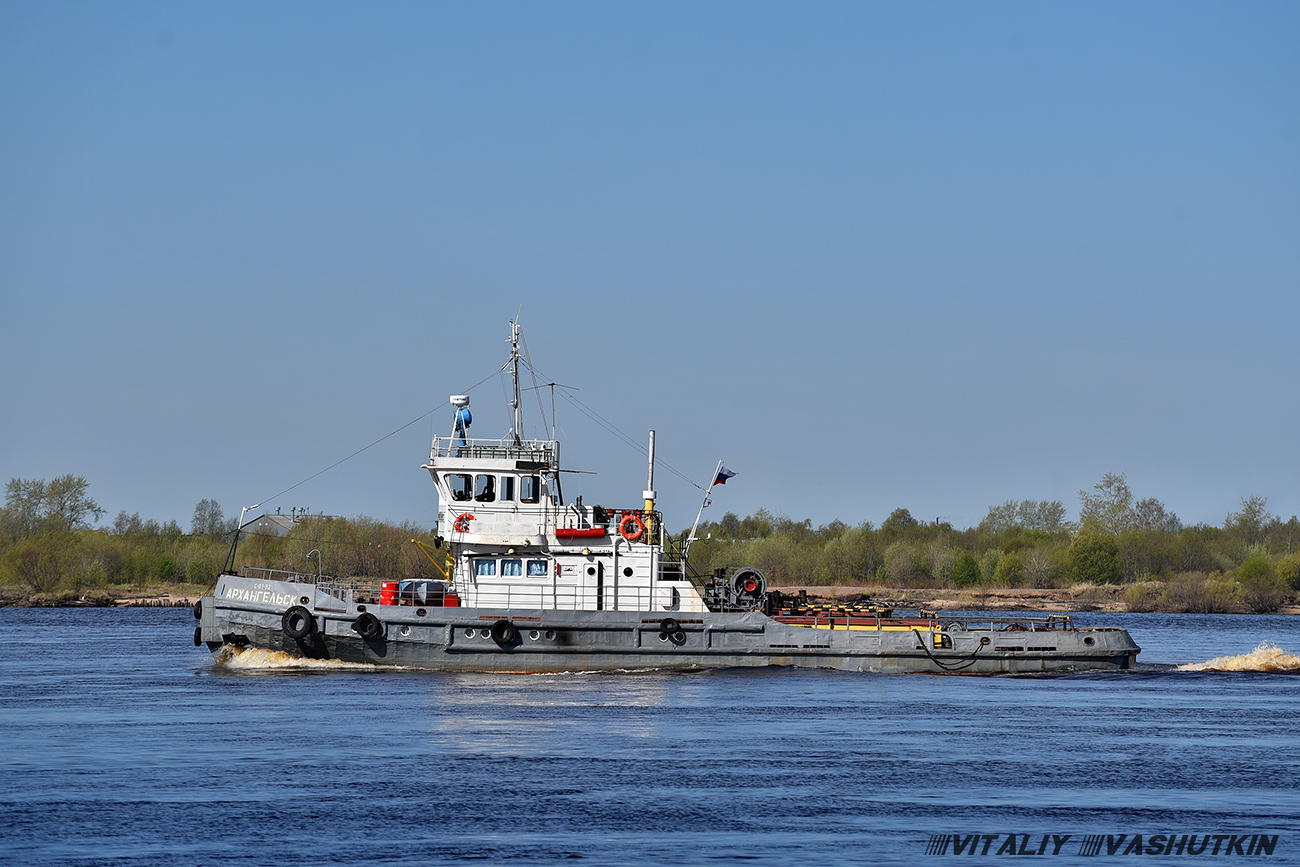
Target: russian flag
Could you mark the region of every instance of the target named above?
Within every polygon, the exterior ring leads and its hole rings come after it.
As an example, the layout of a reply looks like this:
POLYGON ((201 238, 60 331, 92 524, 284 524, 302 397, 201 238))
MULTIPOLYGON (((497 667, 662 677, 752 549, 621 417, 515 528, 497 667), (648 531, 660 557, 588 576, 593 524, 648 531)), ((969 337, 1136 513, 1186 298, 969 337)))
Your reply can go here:
POLYGON ((735 476, 737 474, 731 471, 722 466, 714 481, 713 485, 720 485, 725 484, 727 480, 735 476))

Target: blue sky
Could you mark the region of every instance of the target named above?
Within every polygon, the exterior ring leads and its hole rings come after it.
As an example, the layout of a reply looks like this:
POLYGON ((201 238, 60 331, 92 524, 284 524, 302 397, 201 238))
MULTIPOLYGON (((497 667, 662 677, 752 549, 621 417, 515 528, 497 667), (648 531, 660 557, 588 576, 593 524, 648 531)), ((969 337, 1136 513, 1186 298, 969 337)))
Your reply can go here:
MULTIPOLYGON (((535 366, 638 443, 655 427, 662 461, 703 485, 720 457, 737 473, 706 516, 768 508, 798 519, 880 522, 896 506, 965 527, 1006 498, 1060 499, 1077 515, 1077 490, 1123 470, 1137 496, 1157 496, 1186 521, 1217 523, 1247 495, 1263 495, 1284 518, 1300 511, 1296 328, 1300 297, 1300 8, 1292 3, 225 3, 3 3, 0 13, 0 477, 86 476, 100 505, 186 525, 199 498, 217 498, 229 514, 293 485, 488 377, 505 361, 507 322, 519 310, 535 366)), ((445 408, 268 505, 432 523, 437 505, 422 463, 431 431, 450 427, 445 408)), ((599 474, 566 478, 566 494, 613 506, 636 503, 645 480, 644 457, 560 399, 566 465, 599 474)), ((510 425, 496 376, 472 392, 477 436, 502 435, 510 425)), ((690 524, 700 492, 661 466, 656 484, 673 528, 690 524)))

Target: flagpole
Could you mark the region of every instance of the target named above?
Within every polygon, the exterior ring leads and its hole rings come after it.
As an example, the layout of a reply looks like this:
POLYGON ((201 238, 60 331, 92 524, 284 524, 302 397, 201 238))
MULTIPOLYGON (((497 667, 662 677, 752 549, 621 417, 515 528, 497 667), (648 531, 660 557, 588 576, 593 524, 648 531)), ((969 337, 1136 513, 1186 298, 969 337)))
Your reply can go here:
POLYGON ((701 518, 703 509, 709 505, 709 497, 725 461, 720 460, 711 479, 710 485, 706 491, 696 518, 685 544, 682 557, 683 577, 687 575, 687 565, 690 547, 696 538, 696 531, 701 518))

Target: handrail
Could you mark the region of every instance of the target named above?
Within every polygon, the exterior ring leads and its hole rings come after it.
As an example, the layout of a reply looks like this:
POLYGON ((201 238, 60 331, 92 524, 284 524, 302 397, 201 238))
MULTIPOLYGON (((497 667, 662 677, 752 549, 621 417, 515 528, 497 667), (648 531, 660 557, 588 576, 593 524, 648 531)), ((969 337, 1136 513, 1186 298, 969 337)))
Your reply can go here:
POLYGON ((435 436, 431 443, 430 459, 445 458, 502 458, 531 459, 551 465, 558 461, 559 443, 555 440, 524 440, 517 442, 510 438, 499 438, 495 439, 450 437, 435 436))
MULTIPOLYGON (((319 582, 317 574, 299 572, 288 570, 280 570, 247 565, 243 565, 239 574, 243 577, 282 581, 294 583, 302 583, 315 584, 319 582)), ((331 580, 333 576, 319 576, 331 580)))

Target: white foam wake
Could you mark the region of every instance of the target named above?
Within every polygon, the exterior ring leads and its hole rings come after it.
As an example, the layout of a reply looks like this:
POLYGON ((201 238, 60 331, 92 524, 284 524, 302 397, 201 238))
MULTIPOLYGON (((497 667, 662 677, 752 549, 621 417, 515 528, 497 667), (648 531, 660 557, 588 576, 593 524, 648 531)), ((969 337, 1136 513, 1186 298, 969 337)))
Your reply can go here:
POLYGON ((234 670, 285 670, 290 669, 313 670, 331 670, 374 671, 380 667, 373 664, 349 662, 335 659, 308 659, 277 651, 253 648, 241 648, 226 644, 222 649, 216 661, 217 665, 234 670))
POLYGON ((1179 666, 1176 670, 1185 671, 1206 671, 1239 672, 1253 671, 1264 672, 1291 672, 1300 671, 1300 655, 1288 653, 1270 642, 1264 641, 1254 650, 1247 654, 1220 657, 1201 663, 1196 663, 1179 666))

